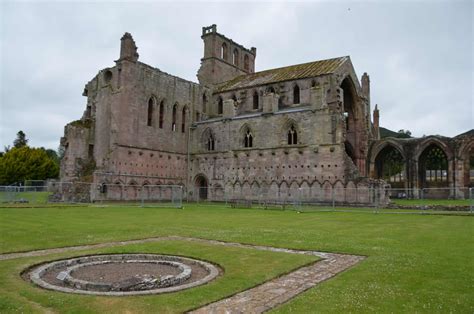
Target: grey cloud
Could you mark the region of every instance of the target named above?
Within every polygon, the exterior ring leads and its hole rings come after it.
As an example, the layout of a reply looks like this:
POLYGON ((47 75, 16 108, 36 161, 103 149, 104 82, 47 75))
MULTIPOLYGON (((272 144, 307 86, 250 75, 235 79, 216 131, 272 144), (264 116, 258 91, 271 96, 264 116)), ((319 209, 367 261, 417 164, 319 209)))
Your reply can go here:
POLYGON ((81 95, 84 85, 101 69, 113 65, 119 54, 120 38, 125 31, 131 32, 139 46, 140 60, 169 73, 194 81, 202 56, 201 27, 216 23, 219 31, 248 47, 257 46, 257 69, 260 70, 345 55, 350 55, 359 76, 366 71, 371 77, 371 105, 379 104, 382 125, 395 130, 410 129, 415 135, 438 134, 453 136, 473 127, 472 60, 472 2, 341 2, 304 3, 292 2, 174 3, 169 2, 153 3, 59 3, 1 2, 0 119, 0 147, 11 144, 17 131, 21 129, 25 131, 32 145, 57 148, 65 124, 81 117, 86 100, 81 95))

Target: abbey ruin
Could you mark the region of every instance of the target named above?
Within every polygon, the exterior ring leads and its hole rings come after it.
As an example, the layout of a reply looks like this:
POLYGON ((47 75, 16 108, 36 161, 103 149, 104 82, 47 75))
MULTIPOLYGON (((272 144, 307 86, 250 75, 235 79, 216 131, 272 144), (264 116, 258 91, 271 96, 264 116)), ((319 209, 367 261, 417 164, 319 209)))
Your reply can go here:
MULTIPOLYGON (((136 198, 140 187, 148 185, 182 185, 189 199, 221 200, 224 194, 237 198, 250 199, 298 195, 309 201, 315 195, 347 189, 348 191, 371 188, 384 189, 388 181, 394 186, 407 187, 442 186, 460 188, 473 184, 469 175, 469 161, 473 154, 473 132, 459 138, 449 139, 435 136, 412 140, 380 140, 379 111, 371 109, 369 74, 364 73, 359 81, 350 58, 347 56, 255 72, 256 47, 247 48, 217 32, 216 24, 202 29, 204 53, 197 76, 199 83, 187 81, 140 62, 135 42, 128 32, 121 39, 120 56, 113 67, 103 69, 85 86, 83 95, 87 97, 87 106, 82 118, 67 125, 60 144, 66 149, 61 165, 61 181, 88 181, 98 186, 109 185, 117 187, 99 190, 109 199, 125 200, 136 198), (434 150, 445 157, 447 163, 436 168, 433 176, 426 177, 427 163, 421 163, 434 150), (388 174, 384 169, 385 156, 391 156, 391 162, 401 162, 399 173, 388 174)), ((341 201, 354 203, 353 194, 338 195, 341 201)))

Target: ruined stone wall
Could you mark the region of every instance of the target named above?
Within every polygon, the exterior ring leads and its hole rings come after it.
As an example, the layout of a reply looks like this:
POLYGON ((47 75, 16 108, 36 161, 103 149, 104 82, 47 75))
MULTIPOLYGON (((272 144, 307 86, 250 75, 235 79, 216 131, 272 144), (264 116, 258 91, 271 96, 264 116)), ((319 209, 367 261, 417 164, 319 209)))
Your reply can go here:
MULTIPOLYGON (((341 114, 333 111, 322 104, 323 99, 319 98, 320 103, 304 105, 268 112, 258 112, 214 119, 198 123, 192 134, 192 149, 190 185, 194 185, 196 177, 206 176, 212 188, 222 188, 226 194, 238 198, 252 198, 259 189, 254 187, 266 187, 267 193, 276 195, 300 188, 308 192, 311 186, 322 186, 326 184, 326 189, 336 186, 345 187, 348 182, 346 175, 346 155, 344 147, 343 129, 344 125, 341 114), (295 127, 299 141, 294 145, 288 145, 288 131, 291 126, 295 127), (251 149, 244 147, 244 139, 247 129, 251 131, 253 141, 251 149), (207 140, 211 133, 215 140, 215 151, 209 151, 207 140), (253 185, 253 189, 240 188, 253 185)), ((307 88, 307 94, 310 94, 312 79, 300 82, 302 86, 307 88)), ((232 100, 226 100, 224 116, 234 104, 232 100)), ((310 95, 304 95, 301 102, 311 101, 310 95)), ((290 87, 294 82, 287 82, 290 87)), ((275 97, 272 101, 279 102, 275 97)))
POLYGON ((65 126, 64 137, 61 138, 61 145, 64 151, 64 155, 61 161, 60 170, 60 177, 61 181, 68 182, 75 180, 82 176, 84 168, 85 168, 92 157, 89 154, 89 146, 93 141, 90 123, 79 120, 65 126))
POLYGON ((387 138, 371 142, 370 153, 368 159, 368 170, 371 178, 377 178, 376 167, 376 160, 378 156, 384 148, 391 147, 397 150, 402 155, 404 166, 403 172, 406 178, 403 182, 399 183, 401 188, 414 189, 426 189, 426 194, 433 188, 432 193, 449 197, 467 197, 467 188, 472 184, 470 181, 470 168, 469 161, 474 152, 474 131, 471 130, 461 135, 451 138, 440 136, 428 136, 421 138, 402 139, 398 138, 387 138), (422 171, 423 167, 421 159, 421 155, 432 146, 438 147, 445 154, 447 163, 447 174, 446 181, 436 182, 421 182, 422 171))
MULTIPOLYGON (((311 193, 322 193, 328 197, 346 187, 368 189, 373 183, 359 180, 370 136, 370 108, 366 87, 363 92, 349 60, 338 68, 337 72, 309 78, 257 85, 236 90, 219 91, 216 82, 231 79, 237 75, 254 72, 256 50, 246 48, 219 34, 211 27, 203 36, 205 51, 202 66, 198 74, 201 85, 168 74, 138 61, 137 49, 130 34, 125 34, 122 40, 121 55, 115 66, 100 71, 86 86, 87 106, 79 126, 67 127, 63 142, 68 147, 62 167, 62 178, 80 170, 76 160, 94 161, 93 182, 99 185, 103 183, 124 186, 171 184, 185 185, 192 194, 198 177, 204 177, 211 188, 216 187, 223 193, 247 199, 263 188, 270 199, 275 195, 295 196, 297 188, 305 191, 307 200, 311 193), (355 160, 348 157, 346 144, 350 137, 357 154, 355 160), (342 83, 347 77, 351 80, 351 105, 344 95, 350 91, 342 83), (298 139, 295 143, 288 143, 288 131, 293 127, 298 139), (252 147, 245 147, 244 138, 248 130, 252 135, 252 147), (223 43, 227 44, 227 59, 222 61, 221 48, 223 43), (350 119, 344 116, 345 106, 352 107, 350 119), (294 97, 294 86, 299 87, 299 102, 294 97), (222 98, 223 112, 218 114, 218 100, 222 98), (232 60, 233 49, 238 50, 238 60, 232 60), (254 108, 254 93, 258 94, 258 108, 254 108), (208 141, 211 134, 213 139, 212 150, 208 141), (248 65, 243 59, 248 55, 248 65)), ((129 197, 121 189, 120 201, 129 197)), ((347 195, 339 195, 338 200, 346 199, 347 195)))

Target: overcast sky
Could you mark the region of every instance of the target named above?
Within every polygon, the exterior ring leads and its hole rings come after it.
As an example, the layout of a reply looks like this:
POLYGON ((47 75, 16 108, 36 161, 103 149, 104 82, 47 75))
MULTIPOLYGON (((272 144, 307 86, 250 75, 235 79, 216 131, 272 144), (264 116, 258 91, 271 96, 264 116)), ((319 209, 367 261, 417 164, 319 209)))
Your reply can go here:
POLYGON ((359 78, 365 71, 371 76, 371 106, 380 105, 381 125, 393 130, 408 129, 416 136, 435 134, 454 136, 474 127, 473 104, 473 1, 445 1, 269 2, 104 2, 14 2, 2 1, 0 5, 0 151, 6 145, 11 145, 19 129, 26 133, 31 145, 57 149, 65 123, 81 118, 87 99, 81 96, 84 86, 102 68, 112 66, 119 55, 120 38, 126 30, 132 34, 137 44, 141 61, 177 76, 195 81, 203 51, 201 28, 215 23, 219 32, 248 47, 257 46, 256 71, 334 57, 349 55, 359 78))

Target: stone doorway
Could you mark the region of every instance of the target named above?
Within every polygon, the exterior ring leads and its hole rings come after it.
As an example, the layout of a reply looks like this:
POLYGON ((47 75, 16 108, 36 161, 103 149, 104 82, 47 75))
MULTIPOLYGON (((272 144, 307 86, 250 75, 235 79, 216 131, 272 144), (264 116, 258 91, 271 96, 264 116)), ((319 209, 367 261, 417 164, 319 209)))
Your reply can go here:
POLYGON ((207 200, 208 198, 208 182, 207 178, 203 175, 198 175, 195 180, 196 195, 199 201, 200 200, 207 200))

